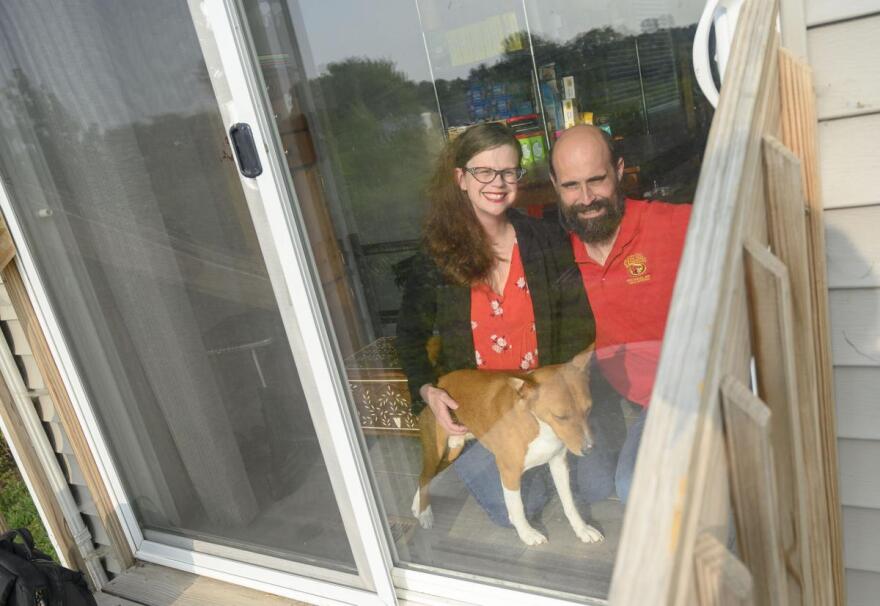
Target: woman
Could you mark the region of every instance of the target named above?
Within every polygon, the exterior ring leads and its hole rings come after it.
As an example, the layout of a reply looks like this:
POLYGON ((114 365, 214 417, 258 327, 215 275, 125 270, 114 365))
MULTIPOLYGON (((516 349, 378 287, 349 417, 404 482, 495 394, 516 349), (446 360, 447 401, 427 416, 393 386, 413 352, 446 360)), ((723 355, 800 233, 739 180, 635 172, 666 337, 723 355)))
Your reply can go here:
MULTIPOLYGON (((564 272, 559 269, 571 255, 570 244, 543 223, 512 209, 524 171, 520 168, 521 148, 509 128, 500 124, 480 124, 470 128, 446 146, 429 186, 429 207, 423 231, 423 249, 412 261, 404 288, 397 334, 397 348, 409 383, 413 413, 418 415, 427 404, 440 424, 452 435, 464 434, 468 430, 454 421, 450 412, 458 406, 446 392, 433 385, 441 374, 463 368, 494 370, 526 370, 568 360, 594 340, 594 322, 577 271, 570 262, 564 272), (560 320, 564 312, 566 323, 563 331, 560 320)), ((492 519, 500 525, 510 526, 493 455, 474 442, 454 463, 456 471, 492 519)), ((527 515, 535 514, 546 502, 546 468, 527 471, 522 483, 522 493, 527 515)), ((600 499, 611 491, 604 479, 600 499)))

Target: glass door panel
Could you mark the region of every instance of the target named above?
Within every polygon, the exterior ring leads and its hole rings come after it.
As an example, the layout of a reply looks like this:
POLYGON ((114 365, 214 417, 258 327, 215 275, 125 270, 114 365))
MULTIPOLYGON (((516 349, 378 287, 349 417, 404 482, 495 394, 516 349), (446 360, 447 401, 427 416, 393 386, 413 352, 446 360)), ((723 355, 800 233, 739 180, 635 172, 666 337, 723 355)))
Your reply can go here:
POLYGON ((337 570, 356 583, 356 567, 254 226, 187 4, 174 0, 153 1, 77 0, 61 4, 45 0, 9 0, 0 5, 0 166, 14 214, 44 282, 140 528, 149 539, 195 548, 206 543, 234 548, 238 558, 251 552, 337 570))
POLYGON ((470 125, 491 121, 506 121, 517 133, 529 173, 519 203, 532 214, 554 214, 555 194, 547 179, 547 152, 558 131, 571 124, 592 123, 609 132, 626 157, 628 169, 622 184, 629 195, 687 203, 693 192, 712 110, 694 84, 689 50, 703 1, 620 2, 600 7, 582 0, 465 2, 454 0, 401 0, 327 3, 317 0, 240 0, 276 125, 276 142, 283 153, 333 328, 374 482, 399 567, 454 574, 502 585, 576 597, 607 595, 625 508, 611 491, 579 506, 605 533, 605 542, 585 545, 574 535, 554 494, 541 512, 540 523, 551 542, 527 548, 512 529, 496 526, 451 467, 433 481, 434 527, 422 528, 410 512, 422 459, 416 420, 409 412, 410 395, 395 344, 403 283, 419 246, 426 203, 424 189, 442 145, 470 125))

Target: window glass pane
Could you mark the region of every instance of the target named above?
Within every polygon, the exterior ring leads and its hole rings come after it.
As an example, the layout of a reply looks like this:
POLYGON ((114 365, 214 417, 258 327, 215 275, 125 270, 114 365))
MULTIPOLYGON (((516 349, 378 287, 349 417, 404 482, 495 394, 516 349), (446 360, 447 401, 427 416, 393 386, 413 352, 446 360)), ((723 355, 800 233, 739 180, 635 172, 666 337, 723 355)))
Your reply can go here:
POLYGON ((353 560, 251 220, 186 3, 169 0, 150 2, 79 0, 63 2, 9 0, 0 6, 0 165, 6 185, 121 474, 134 511, 150 539, 162 532, 353 572, 353 560))
MULTIPOLYGON (((636 448, 623 443, 641 427, 712 111, 695 85, 690 49, 703 0, 597 3, 583 0, 515 1, 405 0, 329 3, 313 0, 242 0, 308 239, 339 344, 356 413, 400 565, 476 575, 498 582, 600 597, 607 594, 624 511, 625 479, 615 482, 619 461, 634 465, 636 448), (476 366, 514 371, 543 367, 523 380, 570 375, 547 367, 570 359, 594 340, 593 322, 599 323, 596 352, 585 369, 575 365, 579 377, 559 401, 583 406, 576 415, 558 411, 551 452, 558 455, 567 420, 582 439, 587 417, 594 445, 585 457, 570 457, 575 507, 604 534, 604 541, 568 518, 547 464, 519 476, 519 506, 550 543, 526 546, 538 537, 506 527, 516 500, 505 499, 495 463, 523 444, 521 438, 493 439, 507 421, 492 418, 455 463, 431 479, 433 527, 422 527, 412 513, 413 497, 434 437, 420 441, 419 422, 410 407, 422 387, 447 372, 476 366), (567 127, 584 123, 600 128, 625 163, 618 165, 610 155, 601 180, 582 174, 572 183, 596 199, 603 183, 614 185, 603 199, 617 202, 628 222, 610 224, 626 234, 606 266, 585 256, 590 248, 559 230, 557 200, 567 195, 550 181, 549 147, 567 127), (507 123, 505 144, 481 149, 431 180, 447 146, 476 124, 507 123), (589 291, 594 313, 587 306, 589 278, 614 269, 616 283, 641 289, 589 291), (448 215, 433 213, 429 227, 422 227, 443 182, 453 189, 448 215), (471 259, 480 253, 489 260, 456 283, 451 259, 471 259), (659 215, 664 236, 639 231, 639 218, 659 215), (470 245, 481 236, 456 237, 475 226, 502 252, 470 245), (476 320, 481 313, 506 331, 517 323, 518 342, 476 320), (529 293, 520 303, 506 303, 510 283, 529 293), (517 354, 517 359, 490 366, 488 357, 517 354), (581 391, 589 372, 593 409, 581 391), (519 210, 512 215, 493 210, 513 203, 519 210), (626 318, 620 319, 618 294, 625 298, 626 318), (517 183, 517 163, 528 171, 517 183), (516 249, 507 227, 515 224, 516 249)), ((478 416, 499 402, 501 391, 477 401, 478 416)), ((530 441, 538 431, 537 414, 523 420, 530 441)), ((585 446, 566 433, 569 451, 585 446)), ((599 131, 592 131, 604 155, 608 149, 599 131)))

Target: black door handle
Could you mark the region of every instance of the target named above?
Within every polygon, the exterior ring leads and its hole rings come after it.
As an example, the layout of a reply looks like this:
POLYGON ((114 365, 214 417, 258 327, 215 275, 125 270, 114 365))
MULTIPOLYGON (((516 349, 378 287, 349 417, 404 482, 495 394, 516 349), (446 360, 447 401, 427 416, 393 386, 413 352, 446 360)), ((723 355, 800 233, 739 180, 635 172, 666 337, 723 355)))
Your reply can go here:
POLYGON ((237 123, 232 126, 229 132, 230 138, 239 166, 240 171, 245 177, 254 178, 260 175, 263 171, 256 148, 250 126, 245 123, 237 123))

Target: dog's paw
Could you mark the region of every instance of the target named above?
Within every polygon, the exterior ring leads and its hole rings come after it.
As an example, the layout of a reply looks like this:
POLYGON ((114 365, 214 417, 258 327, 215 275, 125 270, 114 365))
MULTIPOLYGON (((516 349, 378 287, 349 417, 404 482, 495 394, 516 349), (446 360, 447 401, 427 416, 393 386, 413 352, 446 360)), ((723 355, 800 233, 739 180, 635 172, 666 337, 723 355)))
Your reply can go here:
POLYGON ((517 528, 517 532, 521 540, 526 544, 532 546, 543 544, 548 542, 547 537, 533 527, 528 527, 521 530, 517 528))
POLYGON ((574 527, 575 533, 582 542, 589 543, 597 543, 604 540, 604 536, 597 528, 585 523, 583 523, 574 527))
POLYGON ((425 529, 429 529, 432 528, 434 522, 434 518, 431 505, 429 505, 424 511, 416 515, 416 519, 417 518, 421 527, 425 529))
POLYGON ((413 515, 419 522, 422 528, 429 529, 433 526, 434 519, 432 509, 429 504, 424 511, 419 512, 420 502, 420 492, 417 490, 414 496, 411 507, 411 511, 413 515))

